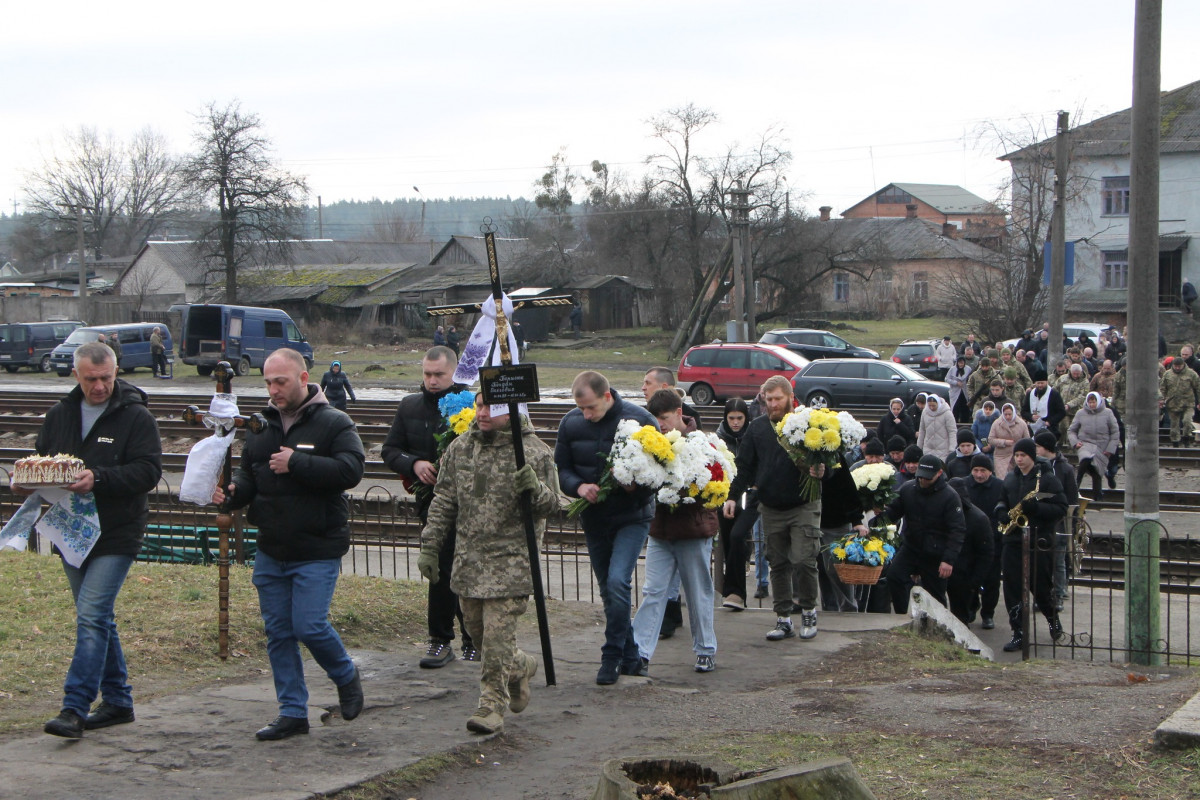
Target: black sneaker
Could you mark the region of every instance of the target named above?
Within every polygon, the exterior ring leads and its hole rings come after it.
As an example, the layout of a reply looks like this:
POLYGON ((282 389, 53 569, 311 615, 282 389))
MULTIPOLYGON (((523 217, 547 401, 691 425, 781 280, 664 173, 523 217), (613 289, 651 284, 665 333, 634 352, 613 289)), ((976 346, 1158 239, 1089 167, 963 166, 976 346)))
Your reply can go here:
POLYGON ((1005 652, 1014 652, 1022 649, 1023 645, 1023 635, 1019 633, 1014 633, 1011 640, 1002 647, 1005 652))
POLYGON ((696 661, 694 668, 696 672, 705 673, 715 671, 715 661, 712 655, 698 655, 696 661))
POLYGON ((619 662, 611 661, 603 661, 597 674, 596 679, 597 685, 610 685, 614 684, 618 681, 620 670, 620 666, 619 662))
POLYGON ((124 707, 111 704, 103 700, 93 711, 89 713, 84 723, 84 729, 89 730, 99 729, 119 724, 132 723, 135 719, 133 707, 124 707))
POLYGON ((431 641, 427 650, 426 656, 419 661, 420 668, 433 669, 444 667, 455 659, 455 655, 449 643, 443 642, 431 641))
POLYGON ((481 658, 479 650, 472 644, 464 644, 461 649, 461 659, 468 662, 479 662, 481 658))
POLYGON ((46 722, 43 729, 45 733, 66 738, 77 739, 82 737, 86 721, 74 711, 67 709, 63 709, 58 716, 46 722))
POLYGON ((620 674, 625 676, 644 677, 648 677, 649 673, 648 670, 649 660, 640 657, 635 661, 627 661, 622 663, 620 670, 620 674))
POLYGON ((795 634, 791 621, 786 619, 778 619, 775 628, 770 631, 766 636, 766 640, 775 641, 793 637, 795 634))
POLYGON ((1116 489, 1116 481, 1115 474, 1111 474, 1107 476, 1107 484, 1110 489, 1116 489))
POLYGON ((768 597, 769 592, 767 587, 759 586, 754 595, 754 599, 763 599, 768 597))
POLYGON ((982 619, 982 628, 985 630, 989 630, 994 629, 995 625, 993 617, 985 616, 982 619))
POLYGON ((343 719, 347 721, 353 720, 361 713, 364 703, 364 697, 360 673, 356 667, 354 676, 351 681, 337 688, 339 700, 339 710, 343 719))

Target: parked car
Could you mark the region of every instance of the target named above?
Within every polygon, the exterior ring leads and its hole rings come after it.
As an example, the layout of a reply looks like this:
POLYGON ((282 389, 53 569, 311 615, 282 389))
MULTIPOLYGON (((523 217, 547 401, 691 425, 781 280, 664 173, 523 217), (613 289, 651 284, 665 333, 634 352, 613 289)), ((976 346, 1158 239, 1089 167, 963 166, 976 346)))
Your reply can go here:
POLYGON ((804 404, 815 408, 857 406, 885 407, 892 398, 899 397, 908 405, 918 393, 935 393, 948 400, 950 387, 945 382, 929 380, 906 366, 886 361, 862 359, 824 359, 811 363, 792 379, 796 397, 804 404))
POLYGON ((140 367, 154 369, 150 346, 150 337, 155 327, 160 328, 169 365, 173 360, 171 351, 172 343, 169 327, 165 324, 148 322, 85 327, 77 328, 51 354, 53 369, 62 377, 69 375, 73 366, 74 351, 82 344, 97 341, 100 334, 108 336, 115 332, 121 345, 120 367, 122 372, 129 373, 140 367))
MULTIPOLYGON (((1098 341, 1101 336, 1105 334, 1115 326, 1101 323, 1072 322, 1063 324, 1063 333, 1072 340, 1076 340, 1085 330, 1092 341, 1098 341)), ((1019 338, 1014 338, 1001 342, 1007 348, 1015 348, 1019 338)))
POLYGON ((890 360, 895 363, 904 365, 926 378, 934 380, 940 380, 942 371, 938 366, 938 360, 935 351, 941 340, 907 340, 898 345, 890 360))
POLYGON ((228 361, 237 375, 246 376, 253 366, 261 370, 265 361, 275 350, 286 348, 295 350, 303 356, 308 369, 313 367, 314 351, 296 324, 287 313, 279 309, 214 304, 175 305, 170 310, 180 312, 182 321, 179 354, 185 364, 194 365, 200 375, 209 375, 220 361, 228 361))
POLYGON ((52 368, 51 353, 60 344, 76 329, 84 324, 79 321, 45 321, 37 322, 0 324, 0 363, 9 373, 15 373, 24 365, 43 372, 50 372, 52 368))
POLYGON ((879 359, 879 352, 856 346, 836 335, 827 331, 811 329, 779 329, 766 332, 760 338, 759 343, 782 346, 811 360, 830 358, 862 358, 879 359))
POLYGON ((753 343, 720 343, 692 347, 683 355, 677 373, 677 386, 690 396, 696 405, 706 405, 733 397, 750 399, 756 396, 763 382, 773 375, 781 375, 790 379, 809 363, 807 359, 782 347, 753 343))

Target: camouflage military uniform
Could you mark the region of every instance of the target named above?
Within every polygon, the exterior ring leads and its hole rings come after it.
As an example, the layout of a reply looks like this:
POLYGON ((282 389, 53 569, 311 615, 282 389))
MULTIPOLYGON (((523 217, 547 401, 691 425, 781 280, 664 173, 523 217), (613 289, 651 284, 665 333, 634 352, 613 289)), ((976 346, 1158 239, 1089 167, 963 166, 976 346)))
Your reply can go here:
POLYGON ((1017 382, 1022 388, 1022 394, 1027 393, 1032 387, 1033 382, 1025 366, 1014 358, 1010 358, 1007 362, 1004 362, 1001 370, 1002 374, 1006 374, 1009 367, 1015 369, 1017 382))
MULTIPOLYGON (((536 669, 536 660, 516 647, 516 624, 526 608, 532 584, 525 530, 514 484, 516 468, 510 427, 483 432, 473 422, 467 433, 457 438, 444 453, 422 537, 422 547, 439 547, 451 530, 456 530, 456 543, 450 588, 459 596, 468 633, 482 651, 481 694, 478 706, 502 717, 511 704, 519 711, 509 689, 536 669)), ((541 441, 526 418, 522 429, 526 461, 539 477, 539 488, 531 493, 531 505, 539 548, 548 516, 559 509, 559 481, 551 449, 541 441)))
POLYGON ((1127 369, 1119 369, 1113 377, 1111 400, 1110 405, 1119 415, 1123 417, 1126 411, 1127 385, 1127 369))
POLYGON ((1084 374, 1077 379, 1073 378, 1069 372, 1057 380, 1054 387, 1061 395, 1066 409, 1066 415, 1060 426, 1061 432, 1060 441, 1067 441, 1067 431, 1076 414, 1083 406, 1089 391, 1089 380, 1084 369, 1084 374))
POLYGON ((1160 389, 1170 420, 1170 444, 1190 443, 1193 436, 1192 412, 1200 402, 1200 376, 1186 366, 1178 373, 1173 367, 1168 369, 1160 379, 1160 389))
POLYGON ((966 389, 966 398, 971 407, 972 411, 978 410, 986 398, 991 381, 1000 377, 1000 373, 993 367, 981 368, 973 371, 968 378, 966 389))

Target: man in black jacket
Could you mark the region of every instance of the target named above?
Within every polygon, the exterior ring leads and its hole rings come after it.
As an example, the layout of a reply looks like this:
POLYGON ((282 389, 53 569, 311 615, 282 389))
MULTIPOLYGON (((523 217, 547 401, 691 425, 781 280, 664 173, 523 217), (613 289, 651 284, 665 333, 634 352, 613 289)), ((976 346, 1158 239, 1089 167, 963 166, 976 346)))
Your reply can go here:
MULTIPOLYGON (((439 401, 449 393, 461 391, 467 387, 452 381, 458 360, 454 350, 440 345, 429 348, 422 360, 422 381, 421 392, 408 395, 401 400, 382 450, 382 458, 392 470, 401 475, 406 487, 411 491, 420 483, 429 490, 416 492, 418 516, 424 525, 437 476, 437 442, 434 434, 444 432, 446 424, 438 408, 439 401)), ((438 581, 430 583, 428 590, 427 619, 429 642, 426 654, 419 662, 420 667, 429 669, 443 667, 455 659, 451 643, 455 636, 454 623, 457 618, 462 636, 463 659, 478 662, 478 651, 466 630, 457 596, 450 587, 456 537, 451 529, 442 543, 438 568, 438 581)))
POLYGON ((132 694, 114 615, 115 601, 129 569, 140 550, 148 515, 147 495, 161 478, 161 441, 155 420, 146 405, 146 393, 117 377, 115 353, 105 344, 89 341, 75 350, 73 374, 78 386, 48 411, 34 447, 39 455, 71 454, 83 460, 86 465, 69 491, 94 495, 101 534, 80 567, 62 562, 76 605, 76 645, 64 685, 64 698, 60 714, 43 726, 46 734, 79 739, 84 731, 134 721, 132 694), (102 703, 89 713, 98 692, 102 703))
MULTIPOLYGON (((1049 431, 1042 431, 1033 437, 1035 442, 1037 459, 1046 461, 1061 484, 1069 508, 1079 504, 1078 483, 1075 470, 1058 448, 1058 441, 1049 431)), ((1062 611, 1068 596, 1067 560, 1070 544, 1065 517, 1056 524, 1054 556, 1053 591, 1056 611, 1062 611)))
POLYGON ((990 515, 969 501, 968 484, 973 482, 971 477, 957 477, 949 480, 949 485, 959 496, 962 503, 965 525, 965 539, 947 586, 947 593, 952 613, 966 625, 972 624, 980 604, 980 589, 992 566, 994 550, 993 526, 990 515))
MULTIPOLYGON (((258 740, 276 740, 308 732, 308 695, 299 645, 302 641, 338 689, 342 717, 350 721, 362 710, 363 694, 358 671, 328 617, 342 558, 349 548, 349 503, 344 493, 361 482, 366 457, 354 423, 346 414, 330 405, 318 385, 310 384, 302 355, 291 349, 279 349, 266 359, 262 368, 271 399, 264 413, 268 423, 264 431, 247 438, 232 484, 226 487, 232 509, 250 505, 248 520, 259 528, 253 578, 258 594, 279 707, 277 719, 255 733, 258 740)), ((227 496, 218 486, 212 502, 222 504, 227 496)))
POLYGON ((967 493, 973 505, 988 514, 993 541, 991 566, 983 578, 980 612, 983 629, 989 630, 994 628, 994 612, 999 600, 1001 580, 1002 543, 995 511, 1002 498, 1003 492, 1003 482, 993 474, 993 464, 991 458, 985 454, 975 454, 972 460, 971 478, 967 483, 967 493))
POLYGON ((569 411, 560 422, 554 453, 561 489, 565 496, 582 498, 591 505, 579 515, 592 568, 598 582, 606 619, 605 636, 596 683, 600 685, 614 685, 621 674, 643 676, 649 673, 641 660, 630 619, 632 576, 648 534, 655 511, 654 491, 643 487, 616 488, 603 497, 600 484, 619 424, 626 419, 657 427, 657 420, 645 409, 621 398, 602 374, 594 371, 579 372, 572 384, 572 395, 577 407, 569 411))
POLYGON ((903 521, 903 541, 888 571, 888 585, 896 613, 904 613, 908 606, 908 593, 914 582, 912 577, 920 575, 922 588, 945 606, 947 581, 951 576, 965 538, 965 522, 959 495, 947 485, 943 462, 936 455, 926 454, 921 457, 914 479, 902 485, 897 496, 884 511, 884 515, 893 522, 903 521))
MULTIPOLYGON (((801 610, 801 639, 811 639, 817 635, 817 609, 819 589, 818 566, 821 538, 820 524, 822 507, 820 499, 809 502, 801 490, 801 472, 779 442, 774 425, 793 409, 792 385, 783 376, 772 376, 761 386, 768 413, 751 421, 737 454, 737 474, 731 484, 730 497, 737 497, 752 486, 757 486, 760 511, 767 547, 773 608, 777 616, 777 624, 767 635, 767 640, 778 641, 795 635, 790 612, 797 607, 801 610), (799 573, 798 585, 793 592, 793 572, 799 573)), ((824 464, 808 470, 809 477, 820 480, 825 476, 824 464)), ((734 500, 725 503, 725 514, 732 514, 736 507, 734 500)))
MULTIPOLYGON (((1050 464, 1037 458, 1034 439, 1025 438, 1017 441, 1014 447, 1014 469, 1005 477, 1003 497, 996 510, 996 517, 1007 526, 1011 510, 1020 509, 1019 514, 1027 519, 1030 528, 1029 547, 1030 580, 1036 605, 1047 619, 1052 640, 1057 641, 1063 636, 1063 631, 1052 597, 1052 555, 1056 524, 1066 516, 1067 502, 1063 489, 1050 464)), ((1011 641, 1004 646, 1004 651, 1011 652, 1022 649, 1025 636, 1022 617, 1024 594, 1022 528, 1014 524, 1003 537, 1003 581, 1004 597, 1013 633, 1011 641)))

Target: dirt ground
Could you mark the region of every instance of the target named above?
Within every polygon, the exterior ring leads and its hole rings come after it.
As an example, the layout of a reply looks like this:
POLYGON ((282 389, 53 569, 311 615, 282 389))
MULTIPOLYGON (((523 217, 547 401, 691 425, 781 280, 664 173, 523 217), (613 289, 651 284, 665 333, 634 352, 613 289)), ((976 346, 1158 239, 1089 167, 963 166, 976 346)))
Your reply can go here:
MULTIPOLYGON (((744 767, 774 766, 839 755, 851 756, 867 784, 880 798, 937 797, 981 797, 991 786, 1009 786, 996 797, 1099 797, 1085 787, 1105 786, 1109 774, 1139 769, 1137 751, 1144 750, 1156 726, 1200 688, 1195 671, 1062 661, 1001 665, 928 656, 927 644, 899 631, 856 634, 858 641, 802 668, 785 657, 772 669, 717 670, 707 688, 672 668, 651 668, 651 681, 624 680, 610 691, 586 691, 587 699, 537 726, 512 725, 502 734, 461 752, 461 761, 428 783, 396 787, 387 797, 450 800, 479 797, 544 798, 589 798, 604 760, 642 755, 711 753, 744 767), (928 757, 945 765, 919 777, 918 790, 881 760, 881 750, 898 746, 908 759, 925 759, 911 743, 929 743, 928 757), (952 762, 989 750, 1031 765, 1043 786, 1019 788, 1013 781, 1029 783, 1027 775, 988 774, 997 759, 989 754, 967 771, 952 762), (779 752, 769 763, 740 763, 765 749, 779 752)), ((1156 798, 1197 796, 1149 785, 1145 794, 1125 793, 1126 797, 1156 798)))

